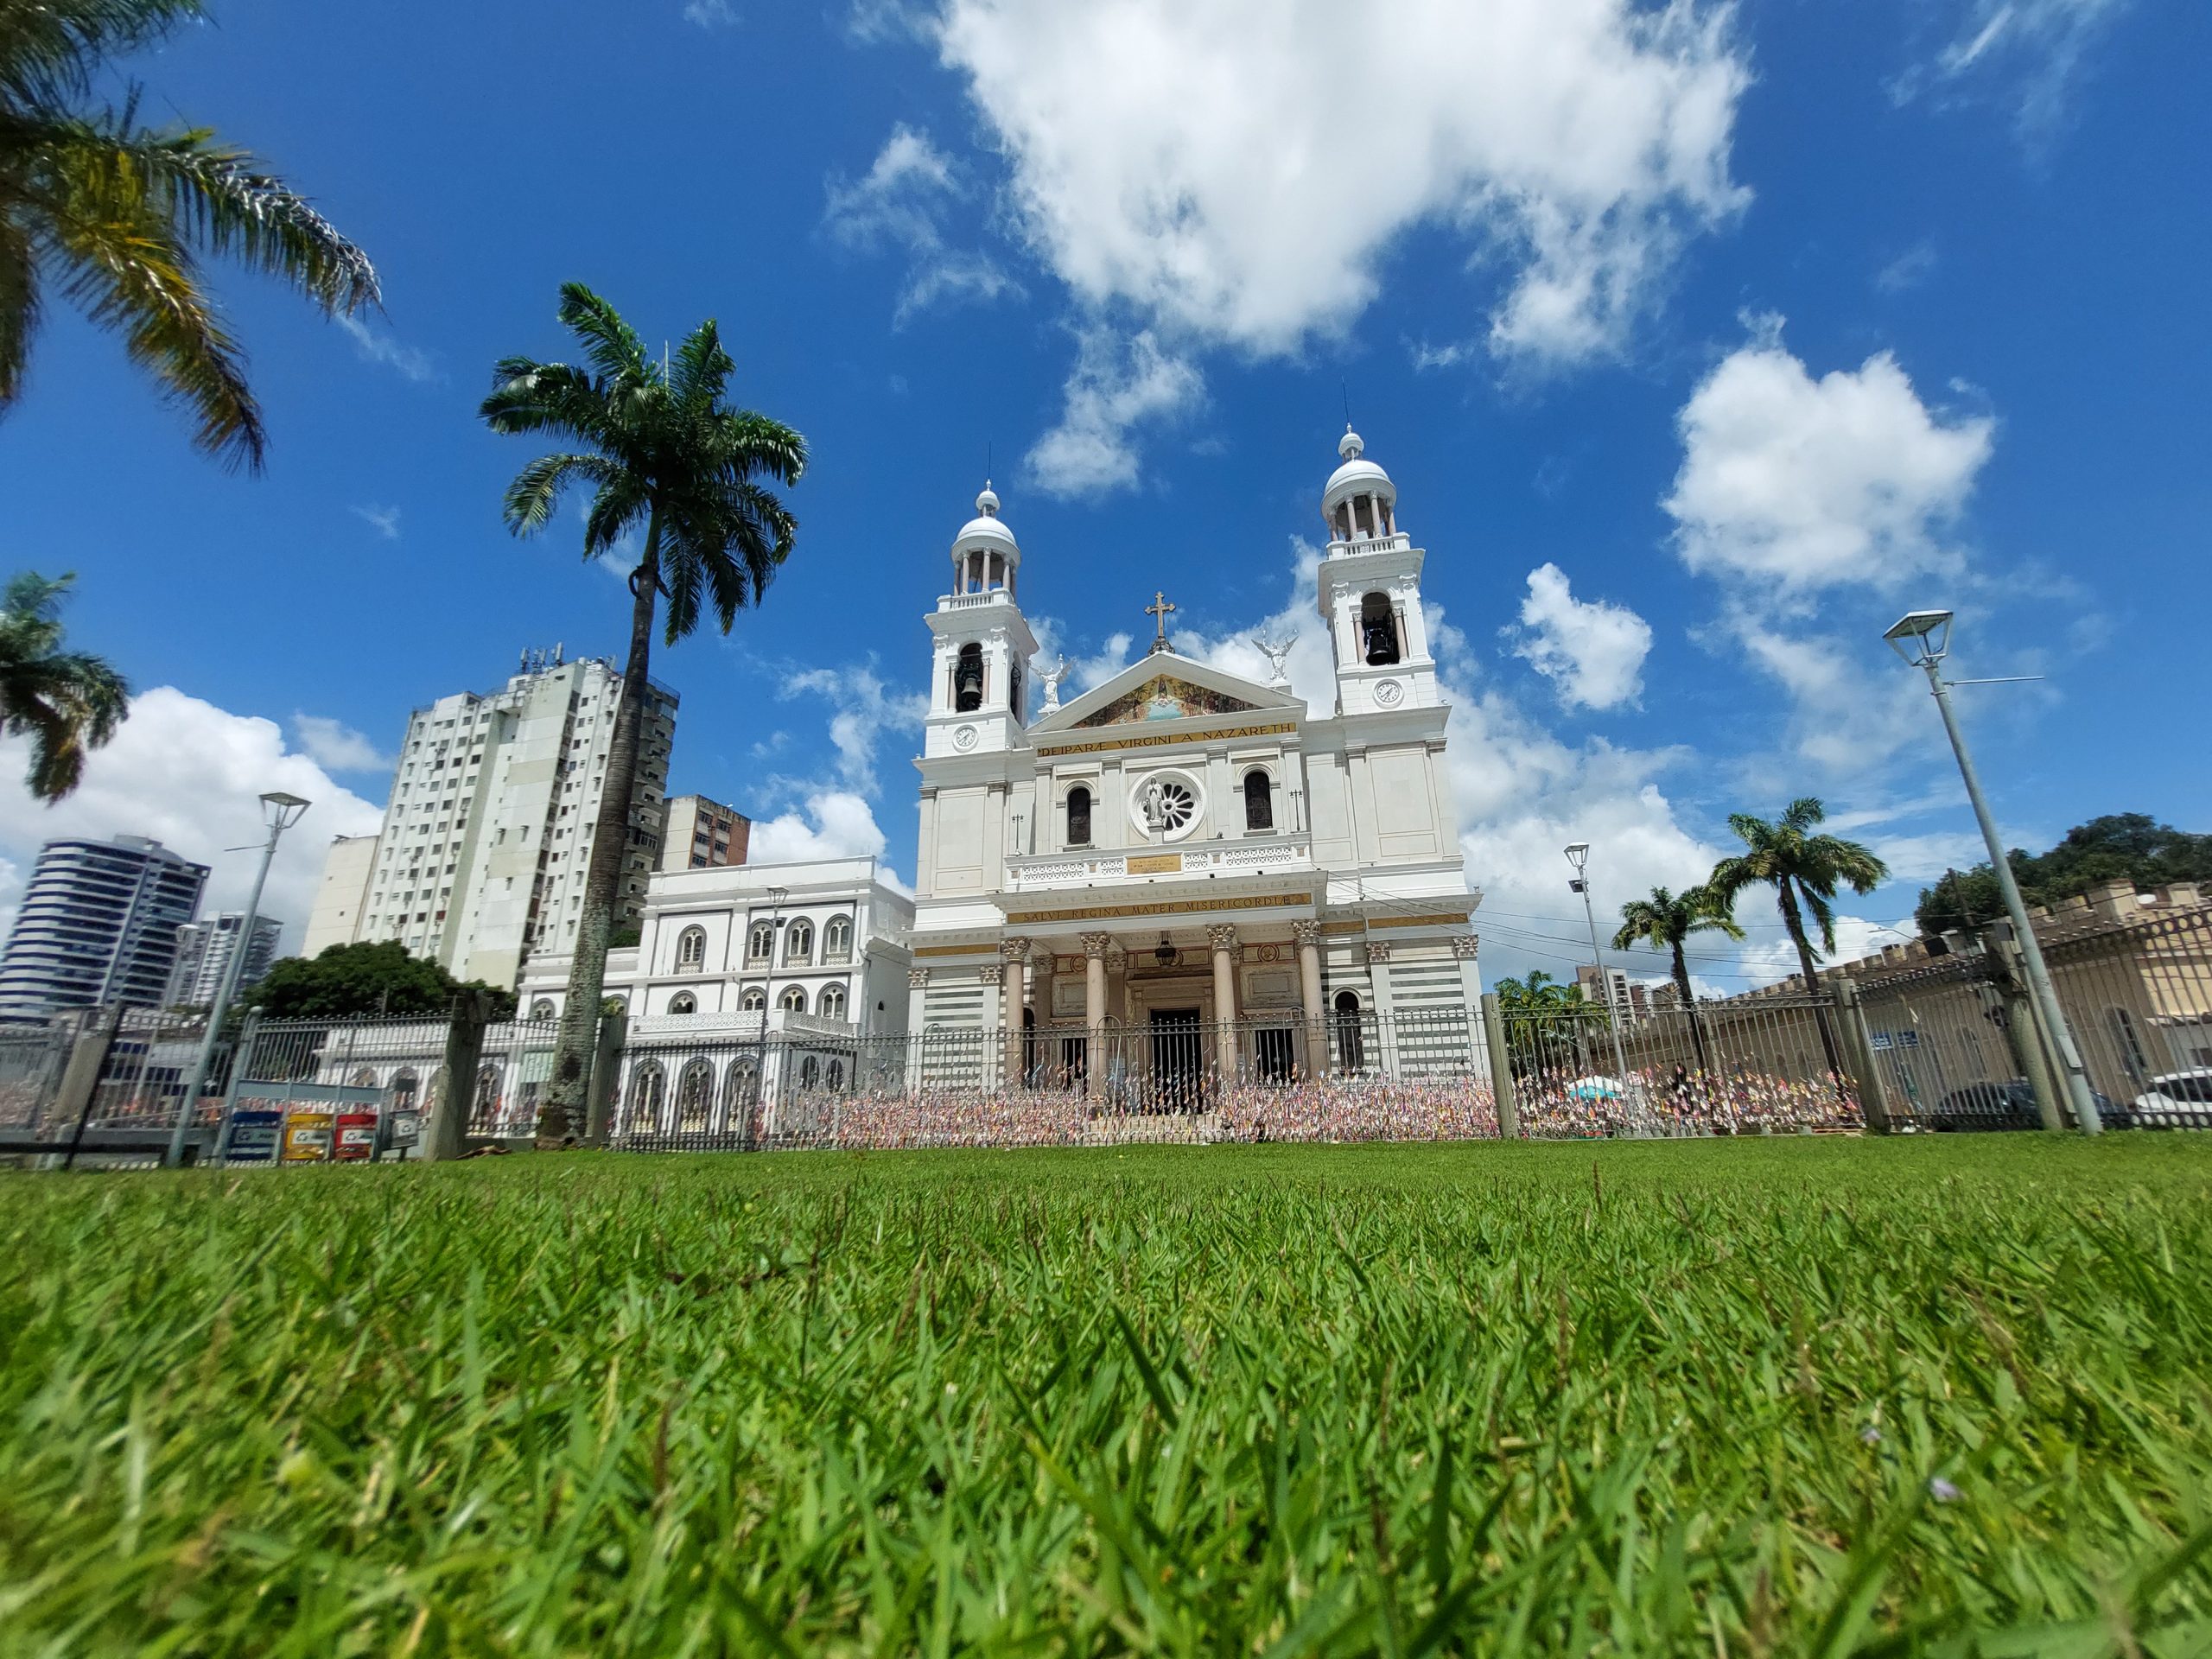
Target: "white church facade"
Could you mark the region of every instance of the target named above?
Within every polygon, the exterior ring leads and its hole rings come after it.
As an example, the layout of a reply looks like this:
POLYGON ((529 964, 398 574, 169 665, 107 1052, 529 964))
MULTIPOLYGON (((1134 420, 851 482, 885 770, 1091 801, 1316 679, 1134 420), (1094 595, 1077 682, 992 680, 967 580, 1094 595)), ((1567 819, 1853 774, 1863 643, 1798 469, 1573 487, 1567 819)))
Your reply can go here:
POLYGON ((1168 625, 1173 605, 1154 593, 1155 636, 1145 657, 1071 702, 1058 699, 1064 665, 1042 673, 1040 709, 1022 672, 1038 650, 1020 604, 1022 552, 988 486, 950 550, 954 582, 927 618, 934 646, 920 782, 920 817, 906 1027, 913 1035, 1005 1046, 991 1069, 1074 1081, 1108 1075, 1285 1077, 1376 1063, 1363 1050, 1429 1020, 1468 1031, 1479 995, 1476 937, 1446 754, 1446 717, 1421 599, 1424 553, 1398 525, 1395 485, 1348 430, 1320 505, 1330 533, 1317 591, 1335 650, 1332 704, 1322 713, 1292 694, 1281 666, 1287 648, 1255 641, 1275 666, 1269 684, 1241 678, 1179 653, 1168 625))

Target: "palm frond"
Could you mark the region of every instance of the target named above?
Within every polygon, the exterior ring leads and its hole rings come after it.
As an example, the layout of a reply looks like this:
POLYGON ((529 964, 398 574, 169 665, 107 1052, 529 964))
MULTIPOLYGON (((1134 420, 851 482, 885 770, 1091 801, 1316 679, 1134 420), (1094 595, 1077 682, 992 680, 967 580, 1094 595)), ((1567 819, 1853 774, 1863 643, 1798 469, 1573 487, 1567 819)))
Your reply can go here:
POLYGON ((671 376, 671 391, 680 404, 711 409, 717 404, 736 365, 721 343, 717 324, 710 318, 694 330, 677 353, 671 376))
POLYGON ((40 290, 38 271, 30 236, 10 215, 0 212, 0 410, 19 397, 28 362, 29 343, 40 318, 40 290))
POLYGON ((608 461, 601 485, 587 515, 583 548, 585 559, 596 558, 614 549, 625 536, 650 512, 650 499, 634 474, 608 461))
POLYGON ((586 359, 601 376, 609 380, 646 372, 649 364, 642 340, 609 302, 580 283, 563 283, 558 313, 560 321, 584 346, 586 359))
POLYGON ((258 407, 245 381, 242 348, 219 320, 194 262, 127 157, 83 142, 51 148, 40 159, 51 207, 41 228, 65 271, 60 291, 98 326, 122 334, 129 356, 197 418, 196 446, 233 466, 243 463, 257 472, 266 453, 266 435, 258 407))
POLYGON ((529 535, 544 528, 568 485, 575 480, 603 484, 612 470, 601 456, 575 454, 554 454, 528 463, 508 487, 503 504, 503 515, 510 529, 518 535, 529 535))
POLYGON ((11 0, 0 6, 0 99, 23 105, 58 105, 90 93, 105 59, 149 45, 170 33, 181 24, 205 16, 200 0, 11 0))

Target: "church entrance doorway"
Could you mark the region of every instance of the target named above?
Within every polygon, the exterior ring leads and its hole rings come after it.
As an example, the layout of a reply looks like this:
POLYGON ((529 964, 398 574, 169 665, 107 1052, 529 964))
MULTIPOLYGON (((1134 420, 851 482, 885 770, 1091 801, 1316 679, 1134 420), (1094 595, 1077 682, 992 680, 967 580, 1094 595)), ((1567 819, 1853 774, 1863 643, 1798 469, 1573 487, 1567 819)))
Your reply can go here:
POLYGON ((1201 1011, 1198 1007, 1154 1008, 1150 1013, 1151 1061, 1154 1110, 1195 1112, 1203 1109, 1205 1088, 1201 1011))

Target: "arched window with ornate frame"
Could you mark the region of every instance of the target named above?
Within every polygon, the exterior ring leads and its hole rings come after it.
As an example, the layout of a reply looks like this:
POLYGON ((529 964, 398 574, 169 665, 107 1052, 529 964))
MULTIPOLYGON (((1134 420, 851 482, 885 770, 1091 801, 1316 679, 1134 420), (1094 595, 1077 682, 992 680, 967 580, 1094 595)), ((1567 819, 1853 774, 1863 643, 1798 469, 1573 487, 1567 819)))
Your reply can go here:
POLYGON ((746 987, 741 994, 740 1007, 741 1012, 752 1012, 764 1010, 766 1005, 766 995, 763 987, 754 985, 746 987))
POLYGON ((794 986, 787 988, 779 1000, 779 1007, 787 1012, 803 1013, 806 1012, 806 993, 803 987, 794 986))
POLYGON ((670 1000, 668 1013, 672 1015, 689 1015, 697 1013, 697 999, 691 992, 678 992, 670 1000))
POLYGON ((703 927, 694 925, 684 928, 678 937, 676 953, 676 966, 678 970, 696 969, 703 964, 706 950, 707 936, 703 927))
POLYGON ((823 987, 817 996, 816 1012, 823 1017, 841 1020, 844 1019, 847 1004, 847 993, 844 986, 836 982, 823 987))
POLYGON ((812 923, 804 918, 792 919, 786 929, 784 959, 786 965, 805 963, 810 961, 813 949, 814 931, 812 923))
POLYGON ((824 925, 823 932, 823 960, 825 963, 844 963, 850 960, 853 936, 853 922, 849 917, 837 916, 830 918, 824 925))
POLYGON ((1071 848, 1089 848, 1092 843, 1092 824, 1093 797, 1090 787, 1077 784, 1068 791, 1066 798, 1066 844, 1071 848))
POLYGON ((665 1096, 665 1075, 658 1062, 646 1061, 632 1071, 627 1101, 627 1128, 632 1134, 655 1135, 661 1132, 660 1116, 665 1096))
POLYGON ((772 921, 764 920, 754 923, 748 931, 746 957, 748 964, 766 963, 771 958, 773 951, 774 925, 772 921))

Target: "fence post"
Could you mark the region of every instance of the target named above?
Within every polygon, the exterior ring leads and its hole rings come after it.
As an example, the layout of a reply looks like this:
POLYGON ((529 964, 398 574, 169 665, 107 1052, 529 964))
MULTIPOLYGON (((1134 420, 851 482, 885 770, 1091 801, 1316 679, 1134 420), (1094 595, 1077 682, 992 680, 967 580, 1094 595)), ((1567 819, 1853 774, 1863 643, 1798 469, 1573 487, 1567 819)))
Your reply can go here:
POLYGON ((1518 1140, 1521 1131, 1511 1071, 1511 1062, 1499 1002, 1496 993, 1484 993, 1480 999, 1481 1014, 1491 1068, 1495 1106, 1502 1140, 1518 1140))
POLYGON ((2031 1088, 2043 1129, 2060 1133, 2067 1125, 2058 1090, 2048 1058, 2044 1031, 2028 989, 2022 953, 2008 923, 1998 923, 1983 931, 1984 946, 1998 967, 1997 988, 2002 998, 2005 1038, 2015 1065, 2031 1088))
POLYGON ((456 1001, 444 1052, 445 1089, 429 1117, 423 1143, 424 1159, 429 1162, 457 1160, 466 1154, 467 1124, 475 1103, 477 1077, 490 1011, 489 995, 480 991, 456 1001))
POLYGON ((1853 1070, 1866 1127, 1877 1134, 1888 1135, 1892 1128, 1878 1066, 1875 1060, 1860 1002, 1859 985, 1847 975, 1837 976, 1832 994, 1843 1033, 1846 1064, 1853 1070))
POLYGON ((258 1007, 248 1010, 232 1052, 222 1103, 219 1134, 213 1160, 219 1166, 227 1157, 236 1102, 241 1082, 254 1057, 254 1048, 262 1017, 258 1007))
POLYGON ((620 1058, 626 1039, 627 1013, 601 1015, 587 1096, 587 1127, 584 1145, 604 1148, 609 1137, 613 1106, 620 1069, 620 1058))
POLYGON ((75 1038, 56 1097, 53 1115, 56 1122, 65 1122, 73 1116, 75 1122, 62 1167, 71 1167, 80 1147, 102 1075, 124 1015, 124 1008, 118 1004, 100 1008, 75 1038))

